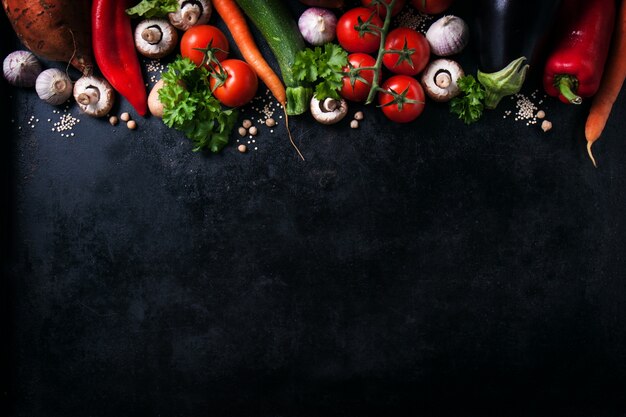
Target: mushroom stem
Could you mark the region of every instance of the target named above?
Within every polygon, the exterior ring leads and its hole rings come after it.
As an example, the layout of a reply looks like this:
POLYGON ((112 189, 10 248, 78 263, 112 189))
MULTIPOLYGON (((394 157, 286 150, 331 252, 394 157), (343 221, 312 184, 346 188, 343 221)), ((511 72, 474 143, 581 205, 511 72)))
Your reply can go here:
POLYGON ((145 29, 141 34, 142 39, 152 45, 158 44, 163 39, 163 35, 162 31, 158 25, 154 25, 145 29))
POLYGON ((88 105, 93 104, 98 102, 100 98, 100 92, 98 88, 93 86, 89 86, 81 93, 77 96, 76 101, 83 105, 88 105))
POLYGON ((323 112, 332 112, 336 110, 340 105, 339 101, 332 98, 327 98, 320 102, 320 107, 323 112))
POLYGON ((449 87, 452 82, 452 80, 450 72, 444 69, 437 72, 434 79, 435 84, 441 88, 445 89, 449 87))
POLYGON ((202 11, 200 5, 191 3, 188 3, 183 6, 182 11, 182 19, 188 23, 191 26, 195 25, 202 14, 202 11))

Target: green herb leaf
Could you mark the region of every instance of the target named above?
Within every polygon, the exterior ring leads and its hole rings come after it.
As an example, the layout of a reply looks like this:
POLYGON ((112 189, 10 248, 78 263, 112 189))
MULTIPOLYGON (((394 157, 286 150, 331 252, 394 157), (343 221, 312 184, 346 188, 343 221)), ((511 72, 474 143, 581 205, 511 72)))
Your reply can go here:
POLYGON ((482 116, 484 108, 485 88, 471 75, 458 78, 457 83, 462 94, 452 99, 450 103, 450 111, 455 114, 468 125, 479 120, 482 116))
POLYGON ((305 82, 315 88, 315 97, 320 100, 330 97, 336 99, 340 98, 338 92, 342 88, 343 69, 348 63, 347 59, 348 53, 338 45, 331 43, 327 43, 323 47, 307 48, 297 53, 293 68, 293 73, 297 80, 305 82))
POLYGON ((143 0, 135 6, 126 10, 126 12, 129 16, 148 18, 159 17, 163 17, 172 12, 176 12, 178 9, 178 0, 143 0))
POLYGON ((182 132, 193 142, 194 151, 209 149, 213 152, 220 152, 229 142, 230 134, 234 127, 239 113, 234 109, 224 109, 221 104, 211 93, 209 81, 209 71, 204 67, 197 68, 190 59, 179 57, 168 65, 168 70, 161 75, 165 85, 159 91, 159 99, 164 106, 163 123, 182 132))

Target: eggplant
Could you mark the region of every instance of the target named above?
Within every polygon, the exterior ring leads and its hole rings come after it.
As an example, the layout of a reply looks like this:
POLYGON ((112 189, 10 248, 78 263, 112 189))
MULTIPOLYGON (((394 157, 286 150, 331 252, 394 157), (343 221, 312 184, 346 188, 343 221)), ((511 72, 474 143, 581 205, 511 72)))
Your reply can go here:
POLYGON ((486 90, 485 108, 495 108, 501 99, 505 96, 519 92, 525 80, 530 65, 534 65, 538 61, 541 50, 540 46, 554 21, 561 0, 479 0, 475 16, 475 39, 477 39, 479 70, 477 77, 486 90))

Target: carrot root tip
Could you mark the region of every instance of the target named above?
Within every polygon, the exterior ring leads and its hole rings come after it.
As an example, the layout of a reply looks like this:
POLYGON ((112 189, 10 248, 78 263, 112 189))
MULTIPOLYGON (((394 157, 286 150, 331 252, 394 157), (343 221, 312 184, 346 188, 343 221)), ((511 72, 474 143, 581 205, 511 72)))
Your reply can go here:
POLYGON ((589 141, 587 143, 587 152, 595 168, 597 168, 597 164, 592 152, 592 148, 593 142, 589 141))

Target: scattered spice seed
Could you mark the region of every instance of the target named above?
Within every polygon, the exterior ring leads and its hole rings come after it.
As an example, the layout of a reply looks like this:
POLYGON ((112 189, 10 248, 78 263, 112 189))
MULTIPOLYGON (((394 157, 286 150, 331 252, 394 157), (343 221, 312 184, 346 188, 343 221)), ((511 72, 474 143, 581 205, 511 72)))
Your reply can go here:
POLYGON ((354 118, 355 120, 360 121, 364 119, 364 113, 361 111, 359 111, 355 113, 354 118))
POLYGON ((256 136, 258 132, 258 130, 256 126, 251 126, 248 131, 248 133, 252 136, 256 136))
POLYGON ((546 115, 544 111, 542 110, 540 110, 540 112, 539 110, 535 116, 537 119, 541 119, 545 118, 546 115))
POLYGON ((247 119, 245 119, 244 121, 243 119, 242 125, 245 129, 249 129, 252 125, 252 124, 251 120, 247 119))
POLYGON ((109 123, 113 126, 115 126, 117 125, 119 121, 117 116, 111 116, 109 119, 109 123))
POLYGON ((128 120, 130 121, 127 121, 127 128, 131 130, 135 130, 137 128, 137 124, 136 121, 132 120, 128 120))
POLYGON ((357 129, 359 126, 359 121, 355 119, 350 122, 350 127, 353 129, 357 129))
POLYGON ((245 153, 247 150, 247 146, 244 144, 240 144, 238 147, 238 151, 241 153, 245 153))
POLYGON ((271 127, 277 126, 276 125, 276 121, 272 118, 267 118, 265 122, 266 126, 271 127))
POLYGON ((435 16, 424 14, 411 7, 405 7, 398 15, 395 19, 395 27, 406 27, 415 30, 424 34, 427 30, 434 17, 435 16))
POLYGON ((552 123, 550 121, 546 120, 544 120, 541 125, 541 129, 545 132, 549 131, 552 127, 552 123))
POLYGON ((128 122, 130 119, 130 114, 127 112, 123 112, 120 116, 120 120, 125 121, 123 122, 128 122))
POLYGON ((246 136, 248 132, 247 133, 247 129, 243 127, 239 127, 238 130, 238 134, 242 137, 246 136))

